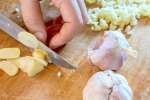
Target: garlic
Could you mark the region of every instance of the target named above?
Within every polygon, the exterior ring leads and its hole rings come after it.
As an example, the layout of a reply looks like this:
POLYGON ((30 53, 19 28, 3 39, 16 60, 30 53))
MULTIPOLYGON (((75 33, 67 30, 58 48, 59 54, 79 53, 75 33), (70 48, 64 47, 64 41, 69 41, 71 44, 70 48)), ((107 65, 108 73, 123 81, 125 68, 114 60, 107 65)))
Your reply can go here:
POLYGON ((131 90, 130 86, 129 86, 127 81, 124 76, 121 75, 111 71, 108 70, 103 72, 98 72, 93 75, 88 81, 83 91, 83 100, 132 100, 133 96, 132 90, 131 90))
POLYGON ((57 74, 58 77, 61 77, 62 75, 61 71, 60 73, 59 71, 57 74))
POLYGON ((89 8, 88 13, 89 20, 88 24, 92 25, 91 26, 91 29, 95 31, 108 30, 106 29, 113 30, 120 30, 124 32, 125 32, 125 27, 128 25, 132 27, 133 26, 137 25, 138 21, 141 17, 146 17, 150 18, 150 2, 147 0, 115 0, 111 1, 107 0, 97 0, 96 2, 92 0, 88 0, 88 2, 91 1, 89 2, 100 4, 101 6, 94 8, 89 8), (103 25, 101 25, 100 20, 105 20, 107 25, 111 25, 107 27, 109 28, 103 28, 103 25), (98 24, 93 24, 96 23, 98 24))

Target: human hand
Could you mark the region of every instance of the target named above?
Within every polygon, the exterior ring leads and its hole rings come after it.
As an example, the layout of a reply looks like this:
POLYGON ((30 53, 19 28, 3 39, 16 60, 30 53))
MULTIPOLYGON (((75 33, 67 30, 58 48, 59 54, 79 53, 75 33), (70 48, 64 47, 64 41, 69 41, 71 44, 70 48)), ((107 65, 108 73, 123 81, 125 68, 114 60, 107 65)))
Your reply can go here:
POLYGON ((62 17, 64 21, 64 23, 59 33, 58 33, 52 37, 49 43, 49 47, 54 49, 67 43, 68 42, 81 31, 83 25, 86 24, 88 19, 87 18, 87 13, 85 5, 84 0, 52 0, 53 4, 60 10, 62 17))
MULTIPOLYGON (((52 2, 60 11, 64 21, 64 23, 60 31, 61 32, 59 32, 53 36, 49 42, 49 47, 53 49, 57 48, 67 43, 68 42, 76 35, 81 31, 81 27, 85 24, 87 23, 87 13, 85 5, 84 0, 52 0, 52 2)), ((42 16, 39 1, 37 0, 20 0, 22 13, 25 24, 30 32, 35 34, 36 37, 43 42, 45 42, 47 39, 47 34, 45 25, 42 16)))
POLYGON ((35 34, 35 35, 40 41, 45 42, 47 38, 46 27, 45 27, 41 12, 40 5, 38 0, 20 0, 21 8, 22 13, 24 22, 28 29, 31 33, 35 34))

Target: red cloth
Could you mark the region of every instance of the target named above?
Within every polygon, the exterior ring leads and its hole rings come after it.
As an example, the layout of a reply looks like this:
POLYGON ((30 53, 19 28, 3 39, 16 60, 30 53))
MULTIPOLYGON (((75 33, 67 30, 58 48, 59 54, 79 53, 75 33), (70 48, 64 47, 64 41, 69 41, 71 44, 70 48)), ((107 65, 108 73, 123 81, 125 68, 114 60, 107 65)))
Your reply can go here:
MULTIPOLYGON (((46 43, 48 46, 50 39, 51 41, 51 38, 56 34, 60 32, 58 31, 60 31, 62 26, 64 22, 61 16, 60 16, 54 20, 51 20, 46 23, 47 31, 47 37, 48 35, 46 43)), ((65 45, 62 46, 55 49, 54 50, 54 51, 59 52, 65 45)))

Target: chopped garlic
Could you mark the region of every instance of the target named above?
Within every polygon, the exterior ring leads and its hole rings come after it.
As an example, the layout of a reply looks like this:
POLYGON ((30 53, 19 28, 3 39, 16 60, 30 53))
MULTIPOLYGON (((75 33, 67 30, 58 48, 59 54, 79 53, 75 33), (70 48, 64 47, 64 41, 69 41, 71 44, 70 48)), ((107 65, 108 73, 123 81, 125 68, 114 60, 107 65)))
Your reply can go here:
MULTIPOLYGON (((136 25, 137 25, 138 21, 141 17, 146 17, 150 18, 150 4, 149 0, 111 0, 113 1, 107 0, 96 0, 95 4, 96 3, 100 5, 101 6, 94 8, 89 8, 88 13, 89 20, 88 24, 92 25, 91 26, 91 29, 95 31, 100 31, 105 29, 105 30, 109 29, 110 30, 120 30, 124 32, 125 32, 125 29, 128 25, 132 27, 136 25), (108 25, 110 25, 107 27, 109 28, 104 28, 103 23, 101 26, 101 19, 106 21, 107 22, 105 27, 108 25)), ((94 1, 92 0, 87 0, 90 1, 94 1)))
POLYGON ((57 74, 58 77, 61 77, 62 75, 61 71, 60 73, 59 71, 57 74))

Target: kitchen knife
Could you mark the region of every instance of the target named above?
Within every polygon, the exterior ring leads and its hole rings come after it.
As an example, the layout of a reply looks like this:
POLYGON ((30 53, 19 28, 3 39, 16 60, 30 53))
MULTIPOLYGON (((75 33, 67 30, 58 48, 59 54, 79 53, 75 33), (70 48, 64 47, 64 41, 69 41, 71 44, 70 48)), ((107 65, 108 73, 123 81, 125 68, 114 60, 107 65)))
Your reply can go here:
MULTIPOLYGON (((22 32, 25 32, 25 30, 18 25, 2 14, 0 12, 0 29, 4 31, 9 35, 26 46, 28 47, 30 46, 28 46, 23 43, 18 38, 18 34, 22 32)), ((37 47, 47 52, 48 53, 48 57, 46 58, 48 58, 48 62, 51 63, 51 62, 59 66, 71 69, 75 69, 76 67, 65 60, 51 49, 46 46, 46 45, 39 41, 38 41, 40 45, 41 46, 37 47)), ((34 47, 33 48, 30 47, 32 50, 34 47)))

